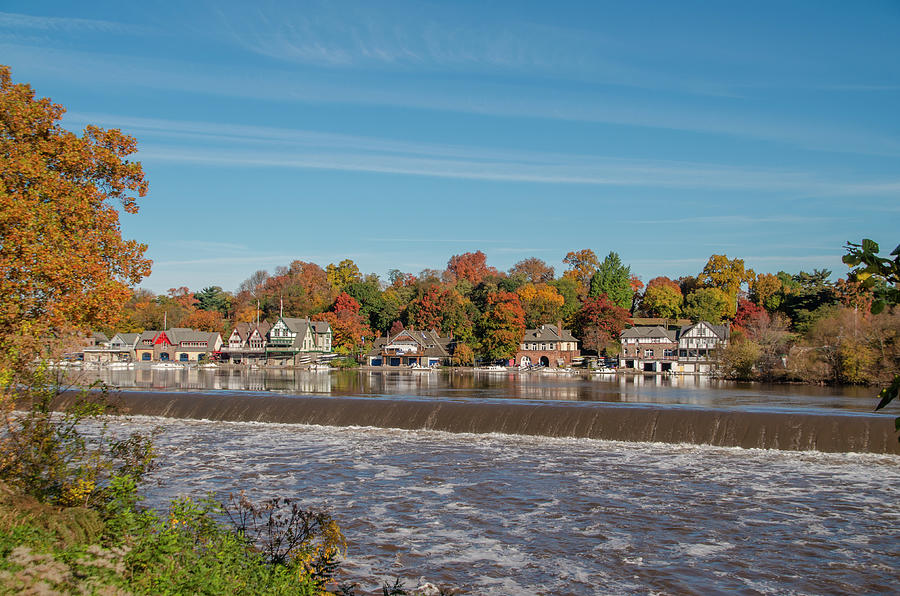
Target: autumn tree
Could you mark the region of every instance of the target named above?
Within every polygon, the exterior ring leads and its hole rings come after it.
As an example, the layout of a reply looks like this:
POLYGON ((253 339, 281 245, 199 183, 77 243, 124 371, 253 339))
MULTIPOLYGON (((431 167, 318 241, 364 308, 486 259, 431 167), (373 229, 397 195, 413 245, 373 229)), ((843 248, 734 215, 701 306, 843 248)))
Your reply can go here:
POLYGON ((481 323, 482 354, 490 360, 510 358, 514 355, 524 334, 525 328, 524 312, 516 294, 507 292, 488 293, 487 300, 487 309, 481 323))
POLYGON ((552 281, 555 276, 554 268, 541 259, 533 257, 517 262, 508 272, 509 276, 522 275, 533 284, 546 283, 552 281))
POLYGON ((683 301, 683 297, 679 285, 667 277, 656 277, 649 281, 642 300, 642 308, 652 316, 667 318, 675 318, 679 316, 683 301))
POLYGON ((758 274, 755 279, 750 284, 750 297, 754 302, 770 311, 774 311, 780 306, 781 300, 782 280, 776 275, 768 274, 758 274))
POLYGON ((354 353, 363 347, 367 339, 373 338, 373 334, 367 323, 366 319, 360 314, 360 306, 358 302, 346 293, 341 293, 337 298, 331 310, 318 316, 331 325, 333 341, 336 351, 347 353, 354 353))
POLYGON ((525 323, 527 328, 536 328, 543 324, 555 324, 562 319, 562 310, 566 300, 555 287, 544 283, 536 284, 527 284, 519 288, 516 292, 520 299, 525 315, 525 323))
POLYGON ((591 277, 589 296, 595 298, 605 294, 615 304, 624 309, 630 309, 632 304, 633 292, 631 284, 631 276, 630 267, 624 265, 616 252, 610 252, 591 277))
POLYGON ((570 267, 563 275, 577 282, 578 294, 580 298, 586 296, 590 288, 591 279, 600 264, 595 253, 590 249, 581 249, 583 250, 568 252, 562 262, 570 267))
POLYGON ((475 252, 467 252, 460 255, 454 255, 449 259, 444 277, 448 282, 452 283, 458 280, 468 280, 473 286, 477 285, 488 275, 498 275, 498 271, 494 268, 486 265, 486 254, 479 250, 475 252))
POLYGON ((429 330, 431 329, 440 330, 443 322, 445 293, 437 286, 432 286, 420 297, 410 302, 407 308, 407 320, 412 327, 422 330, 429 330))
POLYGON ((735 300, 743 284, 755 281, 756 277, 752 269, 745 268, 743 259, 728 259, 726 255, 712 255, 697 280, 706 287, 717 288, 735 300))
POLYGON ((573 332, 576 337, 581 340, 584 349, 600 353, 611 345, 618 341, 620 335, 626 326, 633 323, 627 310, 612 302, 604 294, 598 297, 586 299, 574 317, 573 332))
POLYGON ((630 277, 630 283, 632 294, 632 298, 630 312, 634 313, 641 301, 643 295, 641 291, 645 286, 639 277, 633 273, 630 277))
POLYGON ((180 325, 186 327, 202 331, 224 333, 224 320, 219 312, 214 310, 206 310, 198 309, 189 314, 180 321, 180 325))
POLYGON ((138 211, 137 198, 145 196, 148 190, 141 164, 126 158, 137 151, 135 139, 116 129, 106 130, 89 124, 80 136, 66 130, 59 122, 66 109, 47 98, 37 99, 30 85, 12 83, 10 67, 0 66, 0 249, 0 339, 6 347, 28 337, 45 336, 50 329, 85 328, 115 322, 132 293, 130 287, 150 273, 151 261, 144 257, 146 245, 121 238, 119 208, 132 215, 138 211))
POLYGON ((468 366, 473 364, 474 360, 474 352, 468 344, 464 343, 458 343, 455 348, 453 355, 456 364, 463 366, 468 366))
POLYGON ((336 292, 343 292, 350 284, 361 281, 362 276, 358 267, 351 259, 344 259, 336 265, 332 263, 326 267, 327 279, 336 292))

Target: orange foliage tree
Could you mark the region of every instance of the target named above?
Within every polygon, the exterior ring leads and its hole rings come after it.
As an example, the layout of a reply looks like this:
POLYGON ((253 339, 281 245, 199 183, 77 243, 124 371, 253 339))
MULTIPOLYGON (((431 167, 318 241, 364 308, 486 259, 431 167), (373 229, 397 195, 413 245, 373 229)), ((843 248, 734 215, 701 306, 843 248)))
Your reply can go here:
POLYGON ((202 331, 224 333, 224 320, 218 311, 208 311, 199 309, 193 311, 180 321, 181 326, 202 331))
POLYGON ((332 328, 333 344, 338 352, 352 353, 358 350, 365 344, 366 338, 372 338, 373 333, 367 324, 365 318, 360 313, 360 304, 344 291, 337 298, 331 311, 322 314, 321 319, 327 321, 332 328))
POLYGON ((464 279, 475 285, 479 284, 487 275, 498 275, 498 271, 495 268, 486 266, 486 255, 479 250, 473 253, 469 252, 453 256, 449 259, 445 276, 451 281, 456 281, 464 279))
POLYGON ((143 257, 147 246, 121 237, 117 205, 129 214, 138 212, 136 198, 145 196, 148 186, 140 163, 125 159, 136 151, 136 140, 116 129, 105 130, 89 124, 80 136, 66 130, 59 124, 65 109, 47 98, 37 99, 30 85, 12 83, 9 67, 0 66, 0 249, 0 337, 7 342, 14 336, 46 334, 49 329, 85 328, 114 322, 132 293, 129 287, 149 274, 151 261, 143 257))
POLYGON ((584 298, 587 294, 590 287, 592 277, 597 270, 600 264, 595 253, 590 249, 581 249, 583 250, 569 252, 562 261, 570 267, 564 275, 576 281, 578 285, 578 294, 580 298, 584 298))
POLYGON ((562 318, 562 309, 565 303, 565 299, 555 287, 543 283, 538 285, 527 284, 519 288, 516 292, 520 299, 525 315, 525 323, 528 328, 536 328, 542 324, 555 323, 562 318))
POLYGON ((542 260, 534 257, 530 257, 516 263, 509 271, 509 276, 522 275, 527 279, 534 284, 551 282, 554 278, 555 274, 554 268, 542 260))
POLYGON ((515 293, 507 292, 492 292, 487 295, 487 310, 482 321, 482 352, 484 356, 492 360, 502 358, 508 358, 514 355, 524 334, 525 328, 525 317, 519 298, 515 293))

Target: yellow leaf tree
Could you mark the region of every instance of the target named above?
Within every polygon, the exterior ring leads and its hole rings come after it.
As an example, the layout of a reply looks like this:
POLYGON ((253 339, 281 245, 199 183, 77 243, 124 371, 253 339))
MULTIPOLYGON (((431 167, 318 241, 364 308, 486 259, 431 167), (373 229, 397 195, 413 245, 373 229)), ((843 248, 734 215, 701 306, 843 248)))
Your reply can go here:
POLYGON ((137 197, 144 197, 149 189, 140 163, 125 159, 136 151, 136 140, 116 129, 105 130, 89 124, 80 136, 64 129, 59 122, 65 110, 47 98, 37 99, 30 85, 12 83, 10 67, 0 66, 0 340, 6 354, 15 338, 46 336, 66 328, 84 328, 114 322, 131 293, 130 287, 149 274, 151 261, 143 257, 147 246, 121 237, 118 208, 128 213, 137 213, 137 197))

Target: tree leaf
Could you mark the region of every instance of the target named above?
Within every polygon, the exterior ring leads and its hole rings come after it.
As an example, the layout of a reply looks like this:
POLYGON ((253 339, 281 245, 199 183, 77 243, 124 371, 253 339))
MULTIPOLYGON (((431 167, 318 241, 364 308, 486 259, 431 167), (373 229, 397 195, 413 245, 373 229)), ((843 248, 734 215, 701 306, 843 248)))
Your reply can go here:
POLYGON ((894 379, 891 385, 881 390, 878 397, 882 398, 874 410, 879 410, 883 408, 896 398, 900 389, 900 375, 895 375, 894 379))
POLYGON ((862 247, 863 251, 871 253, 879 253, 879 245, 871 239, 863 239, 862 243, 862 247))

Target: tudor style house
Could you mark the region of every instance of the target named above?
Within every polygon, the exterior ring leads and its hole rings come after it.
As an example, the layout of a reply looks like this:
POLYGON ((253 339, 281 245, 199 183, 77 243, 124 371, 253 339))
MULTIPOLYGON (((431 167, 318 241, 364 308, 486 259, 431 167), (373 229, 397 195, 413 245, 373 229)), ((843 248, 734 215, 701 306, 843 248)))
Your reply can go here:
POLYGON ((382 337, 376 339, 372 348, 366 356, 367 364, 371 366, 424 366, 429 367, 444 364, 450 360, 455 346, 454 340, 449 337, 440 337, 435 330, 427 331, 421 331, 413 329, 404 329, 395 335, 382 337))
POLYGON ((259 359, 265 357, 266 348, 268 341, 267 336, 273 325, 265 321, 258 323, 254 322, 250 323, 245 322, 237 323, 231 333, 226 344, 222 349, 223 357, 237 363, 247 359, 259 359))
POLYGON ((618 362, 621 368, 633 369, 649 372, 666 372, 676 370, 678 359, 678 330, 674 329, 669 330, 660 326, 637 326, 624 330, 621 334, 622 351, 618 362))
POLYGON ((223 344, 221 334, 200 331, 184 328, 173 328, 163 331, 146 331, 142 333, 135 349, 136 360, 144 362, 157 361, 196 362, 220 351, 223 344))
POLYGON ((332 349, 332 329, 327 321, 312 321, 308 318, 298 318, 280 317, 268 332, 268 338, 265 350, 267 355, 295 355, 301 353, 329 353, 332 349))
POLYGON ((572 365, 572 361, 580 356, 578 341, 569 330, 562 329, 561 323, 554 325, 543 325, 539 328, 526 330, 515 356, 516 365, 522 367, 537 365, 549 367, 567 367, 572 365))
POLYGON ((648 372, 674 372, 690 374, 709 374, 715 369, 720 351, 726 347, 730 336, 730 328, 726 325, 714 325, 708 322, 702 321, 694 324, 683 326, 678 329, 666 329, 660 326, 637 326, 624 330, 621 335, 622 350, 619 356, 619 368, 648 372))
POLYGON ((682 327, 679 332, 678 341, 678 356, 681 372, 707 374, 713 371, 717 364, 720 351, 727 346, 730 336, 730 327, 726 325, 714 325, 703 320, 695 324, 682 327))

